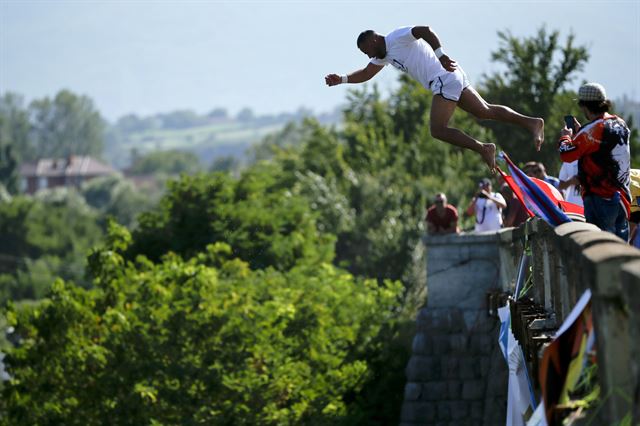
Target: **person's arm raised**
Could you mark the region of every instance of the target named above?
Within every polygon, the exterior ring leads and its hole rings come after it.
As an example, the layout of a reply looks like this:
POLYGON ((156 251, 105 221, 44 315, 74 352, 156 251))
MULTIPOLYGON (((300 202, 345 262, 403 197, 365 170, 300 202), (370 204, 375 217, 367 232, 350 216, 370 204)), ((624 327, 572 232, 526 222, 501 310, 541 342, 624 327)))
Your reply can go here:
MULTIPOLYGON (((376 65, 370 62, 365 68, 355 71, 350 74, 346 75, 347 79, 346 83, 360 83, 365 82, 369 80, 377 74, 385 66, 381 65, 376 65)), ((334 74, 330 74, 325 77, 325 83, 329 86, 333 86, 344 83, 341 75, 334 74)))
POLYGON ((412 35, 417 39, 423 39, 431 46, 442 65, 446 70, 452 72, 457 68, 457 63, 448 56, 443 50, 438 36, 427 26, 417 26, 412 28, 412 35))

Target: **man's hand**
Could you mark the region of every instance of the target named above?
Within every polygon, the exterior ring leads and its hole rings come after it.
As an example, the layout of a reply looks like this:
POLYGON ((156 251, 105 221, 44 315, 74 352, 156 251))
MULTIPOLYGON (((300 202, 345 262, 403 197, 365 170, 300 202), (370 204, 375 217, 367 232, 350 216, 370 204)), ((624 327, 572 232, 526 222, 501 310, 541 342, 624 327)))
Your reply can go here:
POLYGON ((560 132, 561 137, 566 136, 573 137, 573 130, 568 128, 565 126, 560 132))
POLYGON ((456 71, 454 70, 457 69, 457 62, 451 59, 448 55, 444 54, 439 58, 439 59, 441 63, 445 70, 446 70, 450 72, 456 71))
POLYGON ((581 126, 577 119, 573 116, 574 126, 573 126, 575 130, 574 132, 572 129, 567 128, 566 123, 565 126, 560 132, 561 137, 564 136, 570 136, 572 139, 574 135, 578 133, 578 132, 581 128, 581 126))
POLYGON ((478 192, 478 196, 482 198, 485 198, 492 199, 492 194, 484 189, 482 189, 478 192))
POLYGON ((326 76, 325 77, 325 83, 329 86, 334 86, 342 83, 342 79, 340 75, 334 74, 330 74, 326 76))

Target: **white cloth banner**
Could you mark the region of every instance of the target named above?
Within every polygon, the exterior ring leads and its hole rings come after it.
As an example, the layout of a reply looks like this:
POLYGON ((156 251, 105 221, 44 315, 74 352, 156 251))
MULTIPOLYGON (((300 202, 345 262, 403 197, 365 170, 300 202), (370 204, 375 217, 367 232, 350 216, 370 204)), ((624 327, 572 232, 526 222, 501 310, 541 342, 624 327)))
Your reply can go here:
POLYGON ((511 325, 510 310, 508 305, 498 309, 498 314, 501 321, 501 327, 499 340, 499 344, 509 368, 507 412, 506 426, 526 426, 525 416, 533 412, 535 405, 535 400, 530 382, 527 375, 526 364, 522 350, 511 330, 511 325))
POLYGON ((548 426, 546 420, 545 410, 543 401, 542 400, 525 426, 548 426))

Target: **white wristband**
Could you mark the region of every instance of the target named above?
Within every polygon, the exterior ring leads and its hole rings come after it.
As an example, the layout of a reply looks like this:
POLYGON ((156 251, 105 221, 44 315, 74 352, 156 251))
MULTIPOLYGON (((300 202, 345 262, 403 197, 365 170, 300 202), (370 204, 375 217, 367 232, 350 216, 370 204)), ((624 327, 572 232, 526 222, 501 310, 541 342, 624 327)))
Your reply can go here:
POLYGON ((348 76, 346 75, 342 75, 341 78, 341 83, 344 84, 348 83, 348 76))
POLYGON ((435 55, 436 55, 438 59, 444 55, 445 55, 445 53, 442 48, 443 47, 440 47, 435 50, 435 55))

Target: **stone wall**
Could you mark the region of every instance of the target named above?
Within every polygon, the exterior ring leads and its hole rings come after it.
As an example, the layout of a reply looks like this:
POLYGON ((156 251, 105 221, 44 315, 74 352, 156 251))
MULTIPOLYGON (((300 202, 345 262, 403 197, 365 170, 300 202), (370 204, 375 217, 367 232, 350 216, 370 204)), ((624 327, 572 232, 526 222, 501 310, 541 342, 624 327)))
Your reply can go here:
MULTIPOLYGON (((495 234, 456 235, 426 238, 428 301, 417 317, 417 332, 413 342, 413 353, 406 370, 407 380, 400 422, 401 426, 418 425, 462 426, 467 425, 505 425, 507 382, 507 368, 497 343, 499 324, 497 318, 488 315, 487 291, 512 291, 516 275, 516 265, 522 253, 525 242, 531 249, 532 288, 528 294, 547 320, 557 328, 569 313, 579 297, 587 289, 591 290, 601 401, 596 424, 617 424, 631 412, 633 416, 632 424, 640 424, 640 251, 630 247, 618 238, 589 224, 572 222, 554 228, 536 218, 522 227, 502 230, 495 234)), ((535 372, 544 341, 537 339, 541 332, 529 317, 511 317, 523 326, 517 336, 530 363, 529 371, 535 372)))
POLYGON ((507 288, 515 272, 514 253, 518 251, 517 245, 512 242, 511 233, 505 238, 503 232, 495 234, 478 234, 426 237, 428 298, 426 307, 421 310, 417 319, 417 332, 413 341, 412 356, 406 369, 407 381, 401 416, 401 426, 416 425, 459 426, 470 425, 505 425, 508 368, 497 344, 499 325, 497 318, 488 316, 487 291, 507 288))

